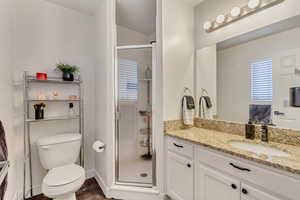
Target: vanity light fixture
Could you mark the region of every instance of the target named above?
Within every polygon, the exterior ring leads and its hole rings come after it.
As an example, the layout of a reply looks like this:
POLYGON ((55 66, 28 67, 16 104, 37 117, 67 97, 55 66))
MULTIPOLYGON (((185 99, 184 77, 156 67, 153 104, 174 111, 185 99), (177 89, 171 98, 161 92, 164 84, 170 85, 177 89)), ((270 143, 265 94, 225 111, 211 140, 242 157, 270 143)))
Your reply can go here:
POLYGON ((233 17, 237 17, 241 15, 241 8, 239 7, 235 7, 231 9, 230 15, 233 17))
POLYGON ((242 7, 233 7, 229 13, 225 15, 222 14, 217 16, 215 20, 210 21, 206 21, 203 26, 204 30, 207 32, 211 32, 216 30, 229 24, 248 16, 253 14, 257 12, 271 7, 281 3, 286 0, 249 0, 247 5, 246 5, 242 7))
POLYGON ((226 18, 226 16, 224 15, 219 15, 218 17, 217 15, 216 22, 219 24, 223 24, 225 22, 226 18))
POLYGON ((203 28, 206 30, 208 30, 212 28, 212 22, 208 21, 204 23, 203 28))
POLYGON ((248 8, 253 9, 257 9, 255 8, 259 7, 260 3, 261 5, 261 0, 249 0, 248 4, 248 8))

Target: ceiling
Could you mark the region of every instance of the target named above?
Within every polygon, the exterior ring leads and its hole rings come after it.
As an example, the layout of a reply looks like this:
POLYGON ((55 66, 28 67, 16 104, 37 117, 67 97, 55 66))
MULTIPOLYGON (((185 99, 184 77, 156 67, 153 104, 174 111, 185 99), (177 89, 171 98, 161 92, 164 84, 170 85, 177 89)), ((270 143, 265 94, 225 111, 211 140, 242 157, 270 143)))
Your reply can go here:
POLYGON ((128 28, 146 35, 150 35, 154 33, 155 32, 156 12, 156 0, 117 0, 116 11, 117 9, 117 24, 128 28))
MULTIPOLYGON (((155 31, 155 26, 156 18, 155 20, 156 12, 156 0, 117 0, 117 6, 116 4, 117 14, 117 24, 128 28, 146 35, 152 35, 155 31)), ((48 1, 69 8, 73 9, 86 14, 93 15, 97 12, 98 3, 103 0, 46 0, 48 1)), ((194 6, 204 1, 205 0, 182 0, 194 6)))

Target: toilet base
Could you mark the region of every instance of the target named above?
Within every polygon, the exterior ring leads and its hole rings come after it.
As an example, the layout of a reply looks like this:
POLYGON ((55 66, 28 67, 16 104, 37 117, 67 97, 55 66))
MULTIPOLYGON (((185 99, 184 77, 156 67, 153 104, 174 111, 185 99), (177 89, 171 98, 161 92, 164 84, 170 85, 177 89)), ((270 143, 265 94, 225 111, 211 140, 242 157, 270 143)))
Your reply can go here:
POLYGON ((57 198, 52 199, 54 200, 76 200, 76 196, 74 192, 73 194, 69 194, 61 196, 57 198))

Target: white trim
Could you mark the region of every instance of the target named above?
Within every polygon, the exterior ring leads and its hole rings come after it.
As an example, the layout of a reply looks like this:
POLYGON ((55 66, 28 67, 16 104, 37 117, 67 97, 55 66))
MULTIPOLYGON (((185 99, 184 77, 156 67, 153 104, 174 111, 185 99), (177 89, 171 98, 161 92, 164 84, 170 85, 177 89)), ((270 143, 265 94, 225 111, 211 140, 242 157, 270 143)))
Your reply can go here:
POLYGON ((114 197, 114 198, 128 200, 161 200, 163 199, 159 192, 153 188, 132 187, 130 186, 120 186, 114 185, 116 186, 111 187, 110 191, 110 195, 114 197))
POLYGON ((95 178, 97 182, 102 190, 106 198, 111 198, 111 196, 109 194, 109 189, 105 182, 98 172, 95 170, 95 178))
POLYGON ((135 49, 148 48, 152 48, 152 45, 150 44, 148 45, 135 45, 121 46, 117 46, 116 48, 117 50, 128 49, 135 49))
POLYGON ((86 170, 85 175, 86 173, 86 179, 88 179, 92 178, 96 176, 96 172, 95 169, 88 169, 90 170, 86 170))

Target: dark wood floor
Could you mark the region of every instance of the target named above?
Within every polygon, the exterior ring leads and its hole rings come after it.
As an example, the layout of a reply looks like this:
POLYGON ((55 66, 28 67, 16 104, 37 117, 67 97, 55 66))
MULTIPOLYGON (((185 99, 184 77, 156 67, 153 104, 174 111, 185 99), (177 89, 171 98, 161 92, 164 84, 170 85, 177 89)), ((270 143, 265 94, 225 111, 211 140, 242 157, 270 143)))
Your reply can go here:
MULTIPOLYGON (((110 200, 106 198, 105 197, 103 193, 97 182, 93 177, 92 179, 88 179, 81 188, 76 194, 77 198, 77 200, 110 200)), ((27 199, 30 200, 50 200, 50 199, 42 195, 40 195, 27 199)))

